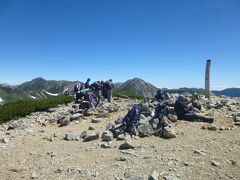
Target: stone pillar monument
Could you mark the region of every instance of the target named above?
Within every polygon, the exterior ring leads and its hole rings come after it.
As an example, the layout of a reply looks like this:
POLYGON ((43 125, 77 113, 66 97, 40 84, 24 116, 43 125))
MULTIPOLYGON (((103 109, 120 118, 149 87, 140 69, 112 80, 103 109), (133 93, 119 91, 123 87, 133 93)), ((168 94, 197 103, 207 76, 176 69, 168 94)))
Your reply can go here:
POLYGON ((211 60, 207 60, 206 68, 205 75, 205 97, 209 99, 210 99, 210 74, 211 60))

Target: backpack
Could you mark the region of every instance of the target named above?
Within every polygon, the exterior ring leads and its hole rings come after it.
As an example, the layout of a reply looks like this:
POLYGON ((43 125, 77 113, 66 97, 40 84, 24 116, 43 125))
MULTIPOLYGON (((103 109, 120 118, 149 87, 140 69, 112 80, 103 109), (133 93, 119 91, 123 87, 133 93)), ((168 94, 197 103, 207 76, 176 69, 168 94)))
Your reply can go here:
POLYGON ((112 89, 112 85, 110 81, 106 81, 105 84, 105 86, 107 90, 111 90, 112 89))
POLYGON ((129 111, 125 119, 125 122, 127 126, 138 126, 139 121, 140 121, 142 109, 137 105, 134 105, 129 111))

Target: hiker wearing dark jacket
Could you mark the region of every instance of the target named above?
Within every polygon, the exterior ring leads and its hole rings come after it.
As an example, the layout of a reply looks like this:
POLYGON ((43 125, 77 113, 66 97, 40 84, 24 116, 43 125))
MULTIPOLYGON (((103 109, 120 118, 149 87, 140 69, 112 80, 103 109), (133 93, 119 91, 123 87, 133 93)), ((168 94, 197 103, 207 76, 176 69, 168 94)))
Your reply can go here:
POLYGON ((164 101, 165 100, 165 96, 163 91, 162 90, 158 90, 154 98, 155 101, 164 101))
POLYGON ((192 109, 193 109, 192 103, 191 101, 187 101, 189 100, 183 96, 179 96, 176 102, 174 107, 175 109, 176 114, 179 120, 193 121, 197 121, 204 122, 212 123, 214 119, 211 117, 200 115, 193 111, 192 109))
POLYGON ((90 78, 88 78, 85 84, 85 89, 89 89, 90 87, 90 80, 91 82, 90 78))

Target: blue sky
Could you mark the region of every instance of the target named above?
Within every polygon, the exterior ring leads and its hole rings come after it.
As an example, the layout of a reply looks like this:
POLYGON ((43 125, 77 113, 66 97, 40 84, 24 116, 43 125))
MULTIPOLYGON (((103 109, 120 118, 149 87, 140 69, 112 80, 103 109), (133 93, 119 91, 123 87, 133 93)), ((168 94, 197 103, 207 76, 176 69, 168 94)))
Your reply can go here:
POLYGON ((0 83, 18 84, 40 76, 50 80, 79 80, 84 81, 89 77, 93 80, 105 80, 112 78, 114 82, 122 82, 135 77, 139 77, 159 87, 175 88, 180 87, 204 87, 204 80, 205 64, 207 59, 212 59, 212 86, 219 86, 223 87, 240 86, 240 0, 203 0, 199 1, 187 0, 73 0, 0 0, 0 83))

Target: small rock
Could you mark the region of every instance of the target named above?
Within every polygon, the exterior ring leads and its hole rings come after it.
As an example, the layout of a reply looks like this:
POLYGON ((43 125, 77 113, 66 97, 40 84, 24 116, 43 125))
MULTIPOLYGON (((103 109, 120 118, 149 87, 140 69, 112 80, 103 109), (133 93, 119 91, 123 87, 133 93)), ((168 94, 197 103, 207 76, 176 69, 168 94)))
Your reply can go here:
POLYGON ((69 133, 66 134, 64 139, 68 141, 70 141, 77 140, 77 136, 73 135, 69 133))
POLYGON ((99 133, 93 132, 89 132, 88 134, 87 132, 85 139, 84 137, 83 142, 86 142, 98 139, 99 137, 99 133))
POLYGON ((102 140, 105 141, 112 141, 113 139, 113 133, 110 131, 106 131, 104 132, 103 132, 102 136, 102 140))
POLYGON ((117 161, 124 161, 128 160, 124 157, 119 157, 114 159, 117 161))
POLYGON ((240 126, 240 122, 235 122, 235 124, 233 125, 240 126))
POLYGON ((99 123, 103 120, 100 118, 93 118, 91 122, 94 123, 99 123))
POLYGON ((123 150, 128 149, 134 149, 134 146, 132 144, 131 145, 129 141, 127 142, 126 140, 126 142, 120 145, 119 149, 123 150))
POLYGON ((106 149, 111 148, 111 144, 109 143, 105 144, 107 143, 103 143, 102 145, 101 143, 101 148, 106 149))
POLYGON ((74 121, 79 119, 79 118, 83 116, 83 114, 77 113, 70 116, 70 121, 74 121))
POLYGON ((57 119, 55 118, 50 118, 45 121, 47 121, 52 124, 56 123, 57 121, 57 119))
POLYGON ((126 140, 126 136, 124 134, 120 134, 117 138, 118 141, 121 141, 126 140))
POLYGON ((174 123, 175 122, 179 121, 178 120, 177 116, 172 114, 169 114, 168 117, 169 120, 174 123))
POLYGON ((95 127, 91 126, 87 129, 90 130, 95 130, 95 127))
POLYGON ((206 155, 206 152, 205 151, 196 149, 195 151, 194 149, 194 152, 195 154, 206 155))
POLYGON ((217 130, 217 126, 215 125, 210 125, 209 127, 208 125, 208 130, 215 131, 217 130))
POLYGON ((220 162, 216 161, 217 160, 212 160, 211 163, 211 165, 216 166, 220 166, 220 162))
POLYGON ((163 135, 162 133, 163 138, 168 139, 172 138, 176 138, 176 133, 174 127, 168 126, 164 128, 163 131, 163 135))
POLYGON ((37 176, 36 172, 33 172, 31 176, 32 180, 33 179, 37 178, 37 176))
POLYGON ((236 122, 240 122, 240 116, 235 116, 234 121, 236 122))
POLYGON ((155 171, 154 171, 149 175, 148 180, 158 180, 158 176, 159 176, 157 172, 155 171))
POLYGON ((176 176, 164 176, 164 179, 167 180, 181 180, 176 176))
POLYGON ((5 138, 1 139, 1 142, 4 143, 8 143, 9 141, 9 139, 5 138))
POLYGON ((63 117, 60 117, 59 121, 58 119, 60 126, 60 127, 67 126, 70 122, 70 116, 62 116, 63 117))

